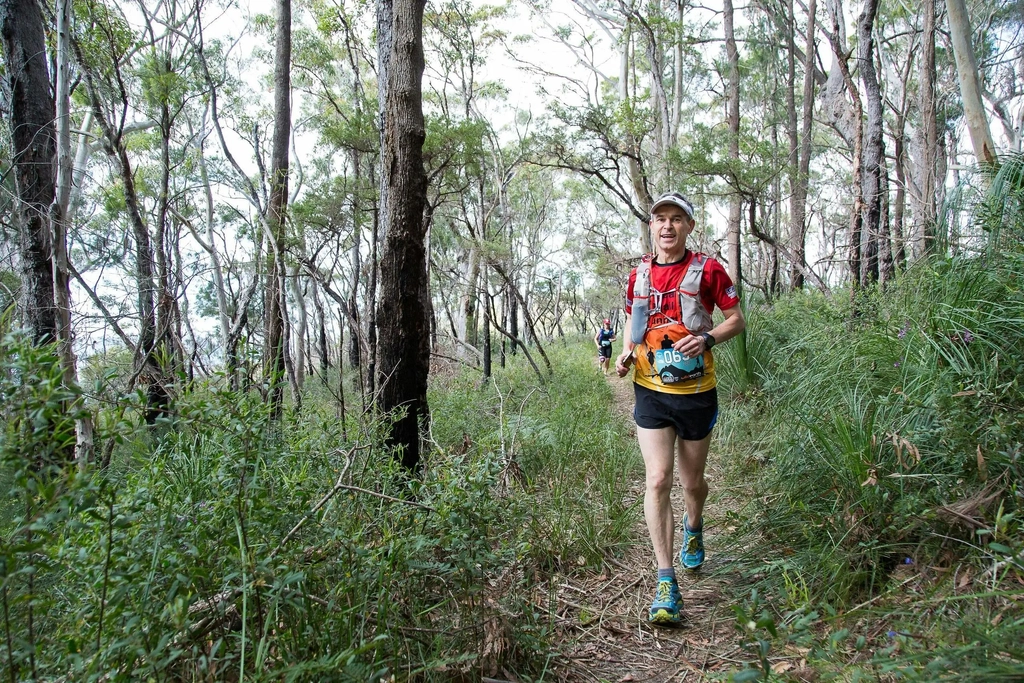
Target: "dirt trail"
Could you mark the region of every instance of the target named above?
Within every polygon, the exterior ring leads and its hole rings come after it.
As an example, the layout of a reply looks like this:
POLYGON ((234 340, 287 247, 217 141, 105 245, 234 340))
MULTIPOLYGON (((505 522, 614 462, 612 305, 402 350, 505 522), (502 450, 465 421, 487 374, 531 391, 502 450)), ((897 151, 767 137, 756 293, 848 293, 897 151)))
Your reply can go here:
MULTIPOLYGON (((731 605, 747 592, 716 540, 729 508, 739 508, 720 487, 722 481, 713 446, 706 477, 712 489, 705 509, 707 560, 699 573, 677 571, 684 602, 684 626, 674 629, 649 627, 645 617, 657 583, 649 540, 642 516, 635 528, 635 542, 622 560, 610 560, 602 573, 578 577, 553 588, 559 603, 558 618, 565 635, 557 667, 560 680, 571 682, 653 682, 706 681, 711 674, 739 670, 752 656, 742 651, 731 605)), ((615 411, 632 425, 633 392, 630 381, 612 376, 608 378, 615 394, 615 411)), ((677 523, 684 508, 680 488, 674 485, 672 497, 677 523)), ((638 478, 632 495, 643 496, 643 480, 638 478)), ((679 550, 680 536, 676 533, 675 553, 679 550)))

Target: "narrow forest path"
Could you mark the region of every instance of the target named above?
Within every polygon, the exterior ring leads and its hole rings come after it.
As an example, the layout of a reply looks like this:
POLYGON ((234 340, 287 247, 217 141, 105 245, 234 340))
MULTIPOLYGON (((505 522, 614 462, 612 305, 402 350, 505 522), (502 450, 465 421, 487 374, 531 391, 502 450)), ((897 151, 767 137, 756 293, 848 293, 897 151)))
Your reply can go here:
MULTIPOLYGON (((713 447, 706 476, 712 490, 705 511, 708 558, 700 573, 680 572, 680 587, 684 602, 684 625, 676 629, 654 628, 645 621, 656 580, 649 541, 642 514, 635 527, 634 542, 622 560, 609 560, 602 572, 576 577, 574 583, 564 579, 561 586, 548 587, 559 603, 558 618, 564 634, 557 665, 560 680, 568 682, 659 682, 702 681, 725 677, 726 672, 739 670, 754 657, 742 650, 732 604, 747 597, 749 590, 723 548, 722 537, 728 510, 739 510, 740 504, 723 486, 722 469, 713 447)), ((630 381, 609 375, 608 380, 614 392, 615 414, 632 425, 633 392, 630 381)), ((681 490, 675 485, 672 496, 678 524, 683 507, 681 490)), ((630 494, 639 499, 643 494, 643 479, 639 476, 630 494)), ((675 553, 679 551, 680 537, 676 533, 675 553)))

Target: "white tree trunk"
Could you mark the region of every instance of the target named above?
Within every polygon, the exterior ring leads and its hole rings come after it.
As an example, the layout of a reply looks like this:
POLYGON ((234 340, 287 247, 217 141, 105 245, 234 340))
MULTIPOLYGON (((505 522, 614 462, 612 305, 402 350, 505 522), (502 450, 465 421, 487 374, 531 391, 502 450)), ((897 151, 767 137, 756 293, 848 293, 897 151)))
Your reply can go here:
POLYGON ((946 0, 951 40, 953 48, 965 117, 976 157, 980 165, 992 164, 996 162, 995 149, 991 136, 988 120, 983 105, 976 58, 971 41, 971 28, 965 0, 946 0))
MULTIPOLYGON (((71 323, 71 305, 67 243, 67 229, 74 170, 71 148, 70 127, 70 66, 71 62, 70 29, 73 7, 72 0, 57 0, 56 7, 57 48, 56 79, 57 176, 55 202, 51 212, 51 224, 53 232, 53 272, 58 340, 64 375, 65 384, 70 387, 77 383, 77 361, 74 353, 71 323)), ((95 460, 95 454, 92 417, 88 411, 76 410, 82 416, 76 419, 76 458, 81 468, 95 460)), ((81 398, 73 402, 76 408, 81 408, 81 398)))

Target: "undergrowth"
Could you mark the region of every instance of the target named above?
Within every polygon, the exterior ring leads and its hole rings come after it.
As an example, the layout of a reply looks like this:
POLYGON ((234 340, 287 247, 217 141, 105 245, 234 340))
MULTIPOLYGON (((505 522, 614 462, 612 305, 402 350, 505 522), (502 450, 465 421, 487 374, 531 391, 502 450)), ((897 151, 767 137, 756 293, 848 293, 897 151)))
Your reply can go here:
POLYGON ((736 568, 758 589, 737 608, 737 626, 745 635, 754 664, 734 680, 760 680, 781 675, 801 662, 831 680, 1019 680, 1024 674, 1024 653, 1020 646, 1024 620, 1024 527, 1020 526, 1024 475, 1024 396, 1019 378, 1024 370, 1024 257, 1018 249, 981 256, 920 261, 883 292, 873 288, 854 298, 801 292, 750 310, 748 340, 757 383, 743 391, 724 389, 730 400, 722 431, 732 458, 732 477, 750 483, 751 504, 733 519, 745 544, 757 540, 736 568), (776 669, 762 651, 772 651, 776 669))
POLYGON ((95 386, 100 447, 117 440, 110 466, 79 469, 50 456, 75 437, 56 360, 48 349, 35 348, 11 332, 0 344, 0 402, 4 423, 1 476, 10 493, 2 522, 2 680, 123 681, 261 681, 471 680, 512 670, 519 680, 543 679, 550 666, 552 626, 544 599, 529 589, 546 575, 568 567, 595 566, 625 544, 636 514, 624 501, 636 460, 615 447, 623 438, 619 421, 609 420, 610 391, 588 357, 571 348, 550 348, 555 372, 543 382, 515 357, 487 383, 473 369, 435 368, 431 385, 431 446, 422 473, 411 477, 382 446, 381 425, 350 412, 342 420, 328 392, 310 391, 301 411, 287 411, 278 423, 258 395, 227 391, 214 381, 179 396, 173 417, 149 428, 140 421, 132 399, 95 386))

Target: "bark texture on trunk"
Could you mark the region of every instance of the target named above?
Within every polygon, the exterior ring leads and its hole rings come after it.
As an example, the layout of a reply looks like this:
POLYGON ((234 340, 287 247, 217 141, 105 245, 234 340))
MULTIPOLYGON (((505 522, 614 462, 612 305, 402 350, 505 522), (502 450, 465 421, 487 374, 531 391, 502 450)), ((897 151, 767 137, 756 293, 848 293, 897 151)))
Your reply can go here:
POLYGON ((901 113, 897 120, 894 135, 894 166, 896 177, 896 190, 894 199, 892 228, 894 244, 894 269, 901 270, 906 267, 906 242, 904 234, 904 221, 906 205, 906 149, 905 116, 901 113))
POLYGON ((922 60, 920 78, 920 107, 922 119, 922 132, 923 142, 919 167, 920 181, 920 214, 915 247, 915 258, 931 252, 934 247, 936 215, 936 152, 939 146, 935 90, 936 73, 935 50, 935 0, 924 0, 924 16, 922 36, 922 60))
POLYGON ((283 396, 282 382, 285 378, 285 315, 283 281, 285 276, 283 255, 285 226, 284 217, 288 194, 288 168, 291 125, 290 102, 291 18, 291 0, 278 0, 276 32, 274 86, 274 105, 275 115, 270 178, 271 186, 268 210, 269 239, 264 314, 265 345, 264 350, 264 375, 271 382, 270 399, 275 414, 280 414, 283 396))
MULTIPOLYGON (((734 8, 732 0, 724 0, 723 9, 723 18, 728 66, 728 80, 727 91, 728 95, 727 114, 729 133, 729 157, 734 166, 739 167, 740 98, 739 63, 734 27, 734 8)), ((738 178, 730 198, 729 218, 727 238, 728 262, 728 271, 742 300, 743 294, 742 242, 741 237, 742 199, 738 178)), ((739 334, 733 341, 737 363, 745 380, 750 380, 747 358, 746 331, 739 334)), ((756 199, 751 195, 750 200, 749 227, 753 233, 756 225, 756 199)))
MULTIPOLYGON (((57 166, 55 189, 55 200, 50 212, 53 240, 53 278, 58 324, 59 349, 63 367, 65 385, 69 387, 77 384, 77 359, 74 352, 71 322, 70 268, 66 237, 71 213, 70 209, 74 174, 74 156, 72 152, 70 100, 71 80, 71 23, 73 11, 73 0, 57 0, 55 6, 57 53, 56 57, 55 108, 56 112, 57 166)), ((94 429, 91 411, 84 409, 84 399, 78 397, 70 407, 76 414, 76 446, 74 456, 82 468, 95 461, 94 429)))
POLYGON ((424 62, 422 27, 424 0, 379 0, 377 7, 378 35, 380 130, 381 134, 380 225, 383 241, 380 268, 380 289, 377 316, 378 336, 378 408, 385 413, 398 410, 402 413, 392 424, 387 438, 389 445, 400 447, 402 465, 413 470, 420 462, 420 430, 429 417, 426 393, 429 364, 429 312, 426 302, 429 291, 424 213, 426 206, 426 180, 422 151, 425 134, 421 87, 424 62))
POLYGON ((808 21, 806 37, 803 89, 803 101, 797 181, 793 191, 792 203, 793 209, 791 238, 790 242, 796 262, 792 263, 790 277, 792 290, 803 287, 803 268, 806 264, 805 244, 806 236, 806 201, 809 183, 809 172, 811 153, 814 95, 814 66, 816 19, 816 0, 808 0, 808 21))
POLYGON ((880 232, 878 242, 878 253, 879 283, 884 288, 887 283, 893 281, 895 277, 895 270, 893 252, 893 237, 890 230, 890 208, 888 203, 890 180, 889 171, 886 163, 883 163, 881 170, 881 193, 884 199, 881 205, 882 209, 880 220, 880 232))
POLYGON ((50 211, 55 199, 55 166, 57 143, 54 124, 55 104, 50 87, 43 19, 39 3, 34 0, 1 0, 0 5, 0 35, 3 45, 7 85, 10 96, 10 127, 13 146, 14 179, 17 198, 17 221, 19 228, 22 290, 22 319, 36 343, 57 342, 58 318, 54 291, 50 211))
MULTIPOLYGON (((789 242, 791 252, 802 255, 804 246, 802 206, 798 208, 799 192, 799 142, 795 92, 796 86, 796 47, 795 36, 796 30, 795 13, 793 0, 786 0, 786 80, 785 95, 788 148, 788 162, 787 166, 790 195, 789 242)), ((803 285, 802 272, 791 266, 790 279, 792 289, 800 289, 803 285)))
MULTIPOLYGON (((851 281, 851 298, 855 295, 861 283, 861 243, 863 211, 862 184, 863 110, 860 92, 850 72, 841 18, 843 14, 841 0, 834 0, 827 5, 833 30, 828 36, 833 51, 833 67, 829 75, 829 83, 838 80, 844 84, 852 102, 852 108, 844 102, 843 106, 849 108, 850 125, 840 125, 841 117, 834 118, 833 124, 841 135, 848 140, 851 147, 853 164, 852 173, 853 201, 850 220, 849 261, 849 269, 851 281)), ((838 112, 837 104, 839 100, 834 89, 830 94, 833 111, 838 112)))
POLYGON ((858 54, 859 68, 864 89, 867 116, 863 146, 862 179, 863 216, 862 223, 860 281, 862 285, 879 280, 879 254, 886 250, 879 245, 882 238, 881 221, 883 199, 881 177, 884 154, 882 101, 874 58, 874 40, 873 29, 878 7, 878 0, 866 0, 858 22, 858 54))
MULTIPOLYGON (((729 159, 735 163, 739 162, 739 110, 740 98, 738 54, 734 30, 734 10, 732 0, 724 0, 724 24, 726 48, 728 64, 727 87, 727 118, 729 133, 729 159)), ((742 211, 742 200, 738 186, 734 188, 729 200, 729 213, 727 239, 728 272, 736 286, 740 289, 742 272, 740 228, 742 211)))

